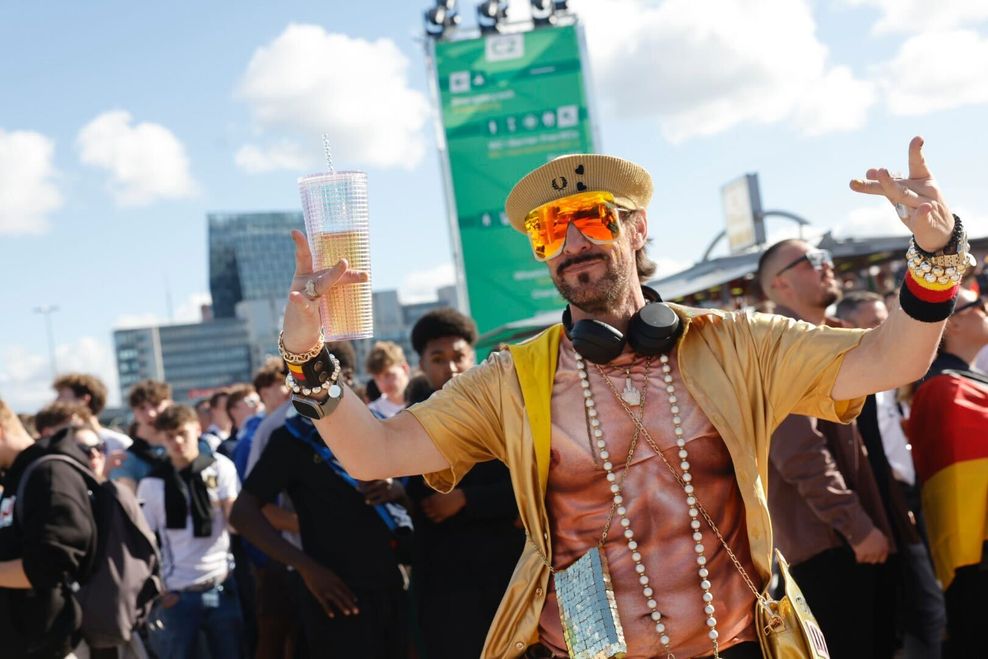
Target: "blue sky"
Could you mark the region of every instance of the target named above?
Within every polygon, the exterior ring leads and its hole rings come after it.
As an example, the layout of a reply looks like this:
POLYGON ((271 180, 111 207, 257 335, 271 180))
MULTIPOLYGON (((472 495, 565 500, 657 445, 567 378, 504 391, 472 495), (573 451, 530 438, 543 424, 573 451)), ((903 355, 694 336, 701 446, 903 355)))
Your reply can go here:
MULTIPOLYGON (((116 389, 110 336, 114 326, 193 318, 208 292, 205 214, 212 211, 298 210, 296 180, 300 174, 321 169, 321 131, 334 139, 337 167, 368 170, 371 183, 372 249, 375 288, 398 288, 406 300, 421 298, 453 277, 421 34, 421 16, 428 0, 200 3, 141 6, 123 2, 76 3, 50 0, 40 3, 0 3, 0 271, 5 322, 0 326, 0 396, 27 412, 50 398, 47 339, 38 305, 58 305, 53 321, 59 368, 96 371, 116 389)), ((667 274, 693 262, 722 227, 719 186, 744 172, 758 171, 765 207, 790 210, 846 235, 876 235, 898 230, 890 206, 851 193, 846 182, 872 165, 905 170, 906 145, 913 134, 925 135, 929 164, 974 234, 987 235, 988 4, 977 0, 930 2, 919 0, 712 0, 702 3, 689 0, 572 0, 586 27, 602 151, 639 161, 652 172, 657 190, 650 209, 652 253, 667 274)), ((528 3, 512 0, 511 16, 524 19, 528 3)), ((472 23, 475 3, 460 3, 466 26, 472 23)))

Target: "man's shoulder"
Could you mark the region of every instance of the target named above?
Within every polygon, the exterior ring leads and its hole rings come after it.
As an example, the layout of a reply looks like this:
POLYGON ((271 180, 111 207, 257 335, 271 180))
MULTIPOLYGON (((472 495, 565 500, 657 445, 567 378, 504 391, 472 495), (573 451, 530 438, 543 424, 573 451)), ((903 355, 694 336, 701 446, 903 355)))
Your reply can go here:
POLYGON ((219 476, 228 476, 231 474, 236 474, 236 470, 234 462, 223 454, 217 453, 213 455, 215 462, 207 468, 215 471, 219 476))
POLYGON ((311 456, 315 451, 311 445, 294 434, 287 425, 283 424, 274 429, 261 457, 267 456, 268 460, 274 459, 281 460, 298 460, 311 461, 311 456))

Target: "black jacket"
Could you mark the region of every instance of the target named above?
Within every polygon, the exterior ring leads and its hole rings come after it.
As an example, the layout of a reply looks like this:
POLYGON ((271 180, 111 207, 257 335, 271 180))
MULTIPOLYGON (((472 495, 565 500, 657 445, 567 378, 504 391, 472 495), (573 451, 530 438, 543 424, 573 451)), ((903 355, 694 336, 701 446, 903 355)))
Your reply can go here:
POLYGON ((63 438, 43 440, 21 452, 3 477, 3 491, 0 495, 0 560, 23 559, 24 570, 32 586, 30 590, 0 588, 0 643, 3 657, 11 659, 45 659, 65 656, 77 642, 81 613, 69 590, 68 583, 85 578, 92 568, 97 540, 97 530, 87 486, 81 475, 70 465, 51 462, 42 465, 32 472, 24 496, 22 518, 14 519, 14 502, 21 477, 28 465, 48 452, 65 454, 88 467, 87 458, 72 440, 63 438))

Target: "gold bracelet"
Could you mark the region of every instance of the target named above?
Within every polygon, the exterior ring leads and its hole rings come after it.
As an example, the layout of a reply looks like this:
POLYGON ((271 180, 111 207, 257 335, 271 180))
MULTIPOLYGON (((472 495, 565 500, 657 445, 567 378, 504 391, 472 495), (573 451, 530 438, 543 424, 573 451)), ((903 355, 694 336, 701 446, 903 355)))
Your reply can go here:
POLYGON ((283 337, 283 329, 279 336, 278 346, 281 356, 285 362, 292 364, 303 364, 311 360, 317 356, 324 346, 324 338, 321 329, 318 342, 313 348, 303 353, 293 353, 288 351, 284 346, 283 337))
POLYGON ((918 252, 913 241, 910 245, 906 257, 908 267, 919 285, 932 290, 944 290, 960 283, 966 273, 975 263, 973 258, 967 250, 967 244, 964 240, 961 245, 962 251, 957 254, 928 257, 918 252))

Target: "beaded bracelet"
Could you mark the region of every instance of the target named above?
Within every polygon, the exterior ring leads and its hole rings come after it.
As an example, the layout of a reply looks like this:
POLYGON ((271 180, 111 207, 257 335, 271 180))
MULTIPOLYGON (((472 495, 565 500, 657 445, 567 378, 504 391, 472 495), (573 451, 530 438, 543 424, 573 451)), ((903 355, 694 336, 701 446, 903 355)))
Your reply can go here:
POLYGON ((327 352, 329 360, 333 367, 332 373, 328 375, 324 373, 320 374, 318 382, 314 383, 310 382, 301 366, 296 364, 288 364, 289 372, 286 376, 285 383, 292 392, 308 396, 324 391, 328 391, 332 386, 337 384, 342 368, 336 356, 327 352))

